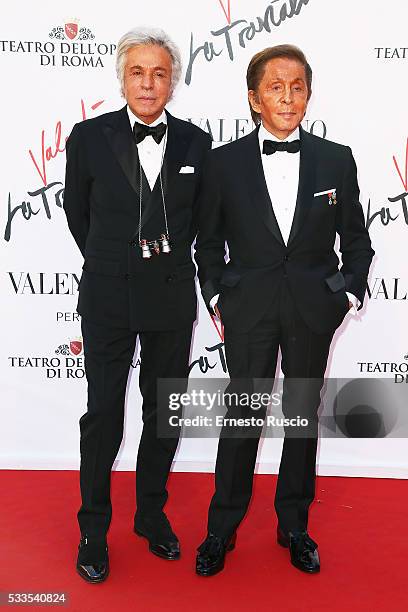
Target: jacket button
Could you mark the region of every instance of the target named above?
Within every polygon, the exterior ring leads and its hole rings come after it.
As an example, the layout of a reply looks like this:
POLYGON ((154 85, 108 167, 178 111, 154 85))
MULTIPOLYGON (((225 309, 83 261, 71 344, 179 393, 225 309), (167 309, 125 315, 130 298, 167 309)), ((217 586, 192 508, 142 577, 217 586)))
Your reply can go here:
POLYGON ((174 276, 171 275, 166 278, 166 282, 172 282, 174 280, 174 276))
POLYGON ((124 275, 126 280, 129 280, 130 278, 130 274, 126 274, 124 275))
POLYGON ((137 243, 136 244, 136 240, 132 240, 128 242, 129 246, 134 247, 135 247, 137 243))
POLYGON ((289 259, 290 259, 288 255, 285 255, 284 257, 284 261, 289 261, 289 259))

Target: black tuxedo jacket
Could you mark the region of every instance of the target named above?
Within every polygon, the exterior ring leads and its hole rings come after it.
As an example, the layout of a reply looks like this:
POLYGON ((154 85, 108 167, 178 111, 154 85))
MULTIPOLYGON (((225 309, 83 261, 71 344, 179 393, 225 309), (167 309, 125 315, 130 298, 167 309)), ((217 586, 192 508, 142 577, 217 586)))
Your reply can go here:
POLYGON ((138 241, 140 181, 142 181, 143 204, 142 211, 142 237, 150 240, 158 238, 165 230, 160 182, 158 177, 152 193, 144 173, 140 177, 138 154, 126 108, 119 111, 108 113, 75 125, 67 143, 67 160, 64 199, 64 206, 70 230, 84 258, 83 272, 79 288, 78 312, 91 320, 115 327, 129 327, 136 331, 177 329, 192 323, 196 316, 195 267, 191 259, 191 245, 196 233, 195 203, 201 176, 202 160, 212 144, 209 135, 190 123, 175 118, 167 112, 168 134, 162 172, 168 221, 172 250, 170 254, 162 254, 143 261, 138 241), (182 166, 194 167, 194 173, 179 173, 182 166))
POLYGON ((341 322, 348 309, 347 291, 352 293, 363 303, 369 266, 374 255, 360 205, 356 166, 350 148, 314 136, 300 129, 301 144, 299 186, 294 217, 288 244, 284 243, 274 213, 274 207, 279 206, 279 202, 271 202, 265 181, 258 138, 258 128, 249 135, 209 153, 204 171, 200 203, 200 217, 196 248, 196 258, 202 293, 207 305, 215 294, 220 293, 218 305, 225 324, 242 332, 249 331, 265 313, 285 276, 301 315, 310 329, 317 333, 333 331, 341 322), (328 195, 315 196, 318 192, 336 189, 337 203, 330 205, 328 195), (334 250, 336 234, 340 237, 342 265, 339 271, 339 260, 334 250), (225 263, 225 240, 229 251, 229 262, 225 263))

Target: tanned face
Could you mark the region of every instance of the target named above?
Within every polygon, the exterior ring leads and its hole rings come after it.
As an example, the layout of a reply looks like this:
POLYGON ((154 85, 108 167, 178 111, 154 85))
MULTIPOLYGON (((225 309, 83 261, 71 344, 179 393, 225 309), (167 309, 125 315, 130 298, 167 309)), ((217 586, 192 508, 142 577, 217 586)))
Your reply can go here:
POLYGON ((124 75, 124 94, 130 110, 145 123, 149 124, 156 120, 161 114, 170 96, 172 69, 171 57, 167 50, 160 46, 153 44, 134 46, 127 51, 124 75))
POLYGON ((265 71, 257 90, 249 90, 248 95, 251 106, 255 112, 260 113, 263 125, 270 132, 281 140, 285 139, 299 126, 305 114, 309 97, 304 66, 296 60, 282 57, 270 60, 265 67, 265 71))

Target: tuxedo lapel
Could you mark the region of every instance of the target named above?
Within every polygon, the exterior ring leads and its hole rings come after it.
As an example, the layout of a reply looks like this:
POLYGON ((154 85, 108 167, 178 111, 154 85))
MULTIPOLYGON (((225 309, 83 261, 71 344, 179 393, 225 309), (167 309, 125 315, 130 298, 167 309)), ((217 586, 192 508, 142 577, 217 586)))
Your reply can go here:
POLYGON ((263 168, 259 144, 258 133, 259 129, 255 129, 248 137, 248 155, 243 159, 247 174, 247 183, 250 189, 250 195, 259 215, 267 227, 278 241, 283 244, 284 242, 273 210, 273 206, 268 191, 263 168))
MULTIPOLYGON (((120 165, 128 181, 135 192, 139 195, 140 191, 139 162, 137 147, 135 143, 126 107, 124 107, 107 123, 102 128, 103 132, 108 141, 113 153, 120 165)), ((143 194, 150 196, 151 190, 142 168, 142 180, 143 194)))
POLYGON ((314 147, 312 139, 309 134, 300 127, 300 135, 301 143, 300 156, 299 179, 297 198, 294 215, 288 242, 288 246, 292 244, 299 232, 306 219, 313 201, 316 168, 314 147))
POLYGON ((173 179, 178 173, 186 157, 188 146, 189 144, 184 135, 184 131, 180 128, 176 119, 171 114, 166 111, 168 126, 167 146, 163 162, 163 173, 165 194, 167 193, 173 179))

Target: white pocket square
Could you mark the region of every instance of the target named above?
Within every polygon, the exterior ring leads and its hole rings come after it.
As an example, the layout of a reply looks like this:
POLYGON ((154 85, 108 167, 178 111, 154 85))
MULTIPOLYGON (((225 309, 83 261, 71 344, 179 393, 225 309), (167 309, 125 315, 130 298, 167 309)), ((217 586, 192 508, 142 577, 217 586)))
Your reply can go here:
POLYGON ((191 174, 195 172, 195 171, 194 167, 190 166, 182 166, 179 172, 181 174, 191 174))
POLYGON ((330 189, 316 193, 314 193, 314 197, 318 197, 319 196, 333 194, 331 195, 336 195, 336 188, 332 188, 330 189))

